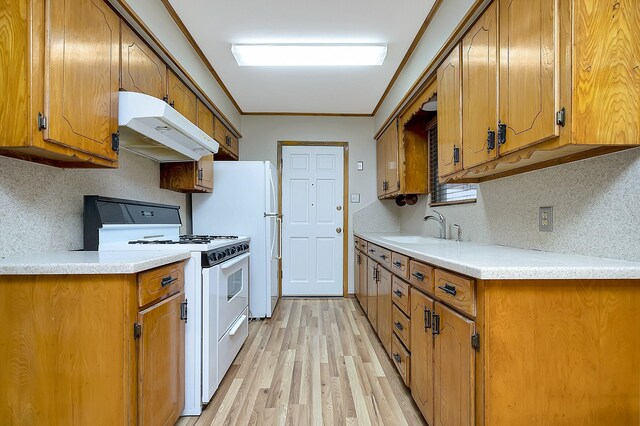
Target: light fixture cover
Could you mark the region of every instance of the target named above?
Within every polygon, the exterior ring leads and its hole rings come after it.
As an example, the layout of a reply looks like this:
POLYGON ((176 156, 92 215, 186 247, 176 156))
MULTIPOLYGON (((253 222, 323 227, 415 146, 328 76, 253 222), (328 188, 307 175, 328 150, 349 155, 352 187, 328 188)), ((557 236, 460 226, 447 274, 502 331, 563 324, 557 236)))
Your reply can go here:
POLYGON ((383 44, 233 44, 231 50, 239 66, 377 66, 382 65, 387 54, 387 46, 383 44))

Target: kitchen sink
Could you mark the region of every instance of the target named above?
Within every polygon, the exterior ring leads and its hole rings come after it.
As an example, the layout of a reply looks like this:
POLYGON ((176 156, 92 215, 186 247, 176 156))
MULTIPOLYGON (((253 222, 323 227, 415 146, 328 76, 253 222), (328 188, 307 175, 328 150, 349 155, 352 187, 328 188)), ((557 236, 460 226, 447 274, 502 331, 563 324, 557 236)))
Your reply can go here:
POLYGON ((393 243, 408 244, 432 244, 435 242, 437 242, 436 239, 428 237, 420 236, 400 235, 402 236, 385 236, 380 238, 393 243))

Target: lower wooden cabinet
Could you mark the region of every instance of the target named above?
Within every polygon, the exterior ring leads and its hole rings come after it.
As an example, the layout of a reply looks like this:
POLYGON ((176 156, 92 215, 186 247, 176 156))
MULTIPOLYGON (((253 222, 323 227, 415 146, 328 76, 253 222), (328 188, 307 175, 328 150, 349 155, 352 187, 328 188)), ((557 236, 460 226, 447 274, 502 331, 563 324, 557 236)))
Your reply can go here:
POLYGON ((392 276, 390 272, 378 265, 378 272, 377 276, 378 280, 377 286, 378 290, 377 305, 377 319, 378 323, 377 328, 377 332, 380 339, 388 354, 391 354, 392 321, 392 302, 391 298, 392 276))
POLYGON ((40 275, 0 276, 0 362, 3 367, 0 376, 0 424, 116 425, 174 425, 184 407, 184 338, 185 322, 182 318, 184 295, 184 261, 141 274, 79 275, 40 275), (157 282, 173 280, 154 296, 141 297, 140 288, 152 289, 158 275, 153 271, 160 271, 164 274, 157 282))
POLYGON ((356 249, 355 256, 355 262, 354 266, 355 274, 355 278, 354 283, 356 292, 356 296, 359 302, 365 313, 367 313, 368 299, 367 276, 367 262, 366 257, 363 253, 356 249))
POLYGON ((413 398, 428 424, 433 426, 434 414, 434 407, 433 354, 434 350, 432 328, 432 322, 434 307, 434 300, 423 293, 412 288, 410 297, 412 322, 411 331, 412 350, 414 366, 412 373, 411 392, 413 398))
POLYGON ((378 329, 377 312, 378 304, 377 300, 378 296, 378 285, 377 278, 378 264, 367 257, 367 316, 376 333, 378 329))

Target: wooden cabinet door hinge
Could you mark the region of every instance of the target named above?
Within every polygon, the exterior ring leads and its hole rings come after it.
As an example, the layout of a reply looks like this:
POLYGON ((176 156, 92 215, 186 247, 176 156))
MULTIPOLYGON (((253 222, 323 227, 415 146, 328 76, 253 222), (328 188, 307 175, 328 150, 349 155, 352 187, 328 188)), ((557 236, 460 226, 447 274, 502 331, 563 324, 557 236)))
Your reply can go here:
POLYGON ((188 301, 186 300, 180 304, 180 319, 184 321, 186 325, 188 318, 188 301))
POLYGON ((480 336, 478 333, 474 333, 471 337, 471 344, 473 349, 477 352, 481 351, 480 350, 480 336))
POLYGON ((112 133, 112 150, 117 153, 119 153, 119 130, 118 132, 112 133))
POLYGON ((38 114, 37 123, 39 132, 40 131, 47 129, 48 121, 46 116, 39 112, 38 114))
POLYGON ((135 322, 133 327, 134 329, 134 339, 137 339, 141 337, 142 329, 142 328, 141 324, 135 322))

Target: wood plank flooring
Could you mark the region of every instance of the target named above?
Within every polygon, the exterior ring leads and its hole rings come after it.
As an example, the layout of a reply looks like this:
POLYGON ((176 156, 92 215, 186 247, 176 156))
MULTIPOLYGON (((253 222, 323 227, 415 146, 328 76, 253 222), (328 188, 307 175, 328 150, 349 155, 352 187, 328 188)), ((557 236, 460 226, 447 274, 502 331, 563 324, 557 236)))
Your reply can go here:
POLYGON ((401 379, 356 300, 356 298, 341 299, 281 299, 273 319, 250 323, 249 337, 212 400, 200 417, 183 417, 178 422, 179 426, 206 425, 344 425, 424 425, 425 423, 401 379))

